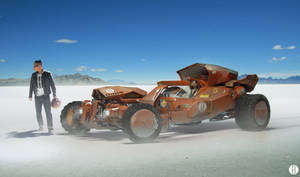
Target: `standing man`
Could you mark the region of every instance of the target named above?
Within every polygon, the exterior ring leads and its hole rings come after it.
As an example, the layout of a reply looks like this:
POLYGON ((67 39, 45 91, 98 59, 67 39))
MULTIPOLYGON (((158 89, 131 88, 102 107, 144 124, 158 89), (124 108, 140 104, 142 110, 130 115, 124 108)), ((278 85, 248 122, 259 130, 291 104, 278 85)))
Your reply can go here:
POLYGON ((50 86, 51 88, 53 93, 53 97, 56 98, 56 89, 51 73, 44 70, 43 69, 41 60, 38 60, 34 61, 34 72, 31 77, 29 93, 29 100, 32 101, 32 95, 34 91, 35 97, 35 106, 37 119, 39 126, 39 131, 43 131, 43 127, 42 108, 42 104, 44 107, 46 114, 47 121, 48 131, 49 134, 53 134, 53 123, 51 109, 50 95, 51 93, 50 86))

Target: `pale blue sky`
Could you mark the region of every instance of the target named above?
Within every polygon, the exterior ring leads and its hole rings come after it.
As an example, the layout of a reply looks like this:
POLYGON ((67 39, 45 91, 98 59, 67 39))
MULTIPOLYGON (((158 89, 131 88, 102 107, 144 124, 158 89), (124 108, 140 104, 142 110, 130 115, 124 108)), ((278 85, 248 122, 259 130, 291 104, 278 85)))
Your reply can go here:
POLYGON ((45 68, 56 74, 68 74, 78 72, 101 78, 105 80, 118 79, 140 82, 152 82, 169 79, 178 79, 176 70, 196 62, 222 65, 243 73, 256 73, 266 76, 287 76, 300 74, 300 55, 298 47, 300 40, 300 1, 296 0, 268 1, 212 1, 166 0, 162 1, 154 0, 127 0, 95 1, 87 0, 83 1, 53 0, 49 1, 31 0, 0 0, 0 78, 15 77, 29 77, 32 72, 32 63, 35 59, 42 58, 45 68))

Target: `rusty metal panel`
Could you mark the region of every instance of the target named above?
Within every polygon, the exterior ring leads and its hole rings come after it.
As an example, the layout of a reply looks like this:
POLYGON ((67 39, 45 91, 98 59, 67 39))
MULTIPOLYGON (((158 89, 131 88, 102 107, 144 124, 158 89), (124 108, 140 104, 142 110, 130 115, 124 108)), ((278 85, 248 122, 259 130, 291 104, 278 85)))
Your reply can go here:
POLYGON ((238 72, 227 68, 215 65, 209 64, 202 64, 196 63, 194 64, 177 71, 181 79, 182 80, 195 79, 202 80, 206 80, 208 84, 208 86, 213 86, 219 84, 224 83, 230 80, 234 80, 237 79, 238 73, 238 72))
POLYGON ((107 87, 103 87, 94 89, 92 95, 95 99, 95 97, 97 98, 101 97, 110 98, 117 97, 122 98, 126 97, 130 98, 132 97, 136 98, 140 98, 144 97, 147 93, 147 92, 139 88, 133 87, 129 87, 113 86, 109 86, 107 87))

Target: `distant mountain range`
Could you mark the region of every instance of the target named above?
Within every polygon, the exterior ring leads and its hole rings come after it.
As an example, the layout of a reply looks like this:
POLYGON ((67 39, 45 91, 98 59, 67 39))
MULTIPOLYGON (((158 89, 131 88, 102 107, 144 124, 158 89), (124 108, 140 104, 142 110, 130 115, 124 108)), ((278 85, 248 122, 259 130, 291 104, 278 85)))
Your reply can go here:
MULTIPOLYGON (((79 73, 74 74, 54 76, 53 75, 54 82, 55 80, 56 85, 102 85, 106 84, 119 85, 133 85, 137 83, 135 83, 117 79, 105 81, 99 78, 92 77, 88 75, 83 75, 79 73)), ((259 78, 259 83, 262 84, 300 84, 300 76, 294 76, 283 79, 274 79, 270 77, 266 78, 263 77, 259 78)), ((17 78, 10 78, 6 79, 0 79, 0 86, 28 86, 30 81, 30 78, 25 79, 17 78)), ((243 78, 247 75, 240 75, 239 78, 243 78)))
POLYGON ((117 85, 118 84, 123 85, 126 84, 124 85, 128 84, 133 85, 137 83, 122 80, 115 79, 114 80, 110 80, 106 81, 110 84, 117 85))
MULTIPOLYGON (((107 82, 99 78, 95 78, 87 75, 82 75, 79 73, 75 73, 77 74, 63 75, 57 76, 53 76, 53 78, 55 82, 56 85, 90 85, 107 84, 107 82)), ((15 78, 9 78, 7 79, 0 79, 0 86, 20 86, 29 85, 30 79, 30 78, 25 79, 15 78)))
MULTIPOLYGON (((277 79, 270 77, 259 77, 259 83, 262 84, 300 84, 300 76, 290 76, 292 77, 284 78, 277 79)), ((246 74, 242 75, 241 75, 237 78, 240 78, 238 79, 246 77, 246 74)))
MULTIPOLYGON (((76 74, 60 75, 54 75, 53 78, 56 85, 100 85, 109 84, 116 85, 118 84, 123 85, 127 85, 134 84, 136 83, 119 80, 113 80, 105 81, 99 78, 92 77, 88 75, 83 75, 79 73, 74 73, 76 74)), ((10 78, 6 79, 0 79, 0 86, 28 86, 30 81, 30 78, 23 79, 19 78, 10 78)))

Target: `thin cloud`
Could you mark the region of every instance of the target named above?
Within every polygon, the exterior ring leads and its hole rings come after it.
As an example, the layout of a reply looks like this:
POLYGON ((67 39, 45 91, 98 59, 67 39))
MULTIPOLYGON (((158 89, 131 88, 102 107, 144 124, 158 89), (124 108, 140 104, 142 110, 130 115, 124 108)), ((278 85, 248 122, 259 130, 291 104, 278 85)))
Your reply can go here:
POLYGON ((141 59, 142 62, 146 62, 148 60, 144 58, 141 59))
POLYGON ((284 56, 282 57, 277 58, 279 57, 272 57, 272 59, 270 60, 275 61, 280 61, 287 60, 287 57, 284 56))
POLYGON ((293 46, 293 45, 286 48, 289 50, 293 50, 297 47, 295 46, 293 46))
POLYGON ((4 59, 0 59, 0 63, 5 63, 7 61, 4 59))
POLYGON ((69 44, 78 43, 78 40, 64 39, 66 38, 63 39, 55 40, 56 43, 62 43, 69 44))
POLYGON ((88 67, 87 66, 80 66, 75 69, 77 70, 75 71, 80 72, 88 70, 88 67))
POLYGON ((62 68, 58 68, 57 71, 58 72, 62 72, 64 70, 62 68))
POLYGON ((280 45, 276 45, 271 49, 276 50, 293 50, 297 47, 293 45, 290 46, 284 47, 283 47, 280 45))
POLYGON ((284 48, 283 49, 281 45, 276 45, 271 49, 276 50, 283 50, 284 48))
POLYGON ((108 71, 104 68, 91 68, 90 71, 93 72, 103 72, 108 71))
POLYGON ((115 72, 120 73, 125 72, 122 70, 115 70, 115 72))

